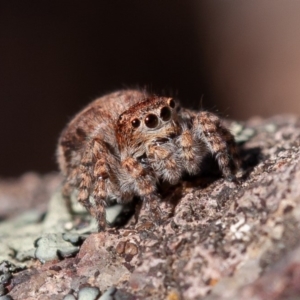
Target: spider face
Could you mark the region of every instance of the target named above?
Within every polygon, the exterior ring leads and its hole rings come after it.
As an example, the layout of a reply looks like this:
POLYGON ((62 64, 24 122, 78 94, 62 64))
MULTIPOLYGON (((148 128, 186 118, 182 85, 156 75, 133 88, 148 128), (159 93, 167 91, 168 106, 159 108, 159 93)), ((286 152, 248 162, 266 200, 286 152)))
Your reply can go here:
POLYGON ((145 145, 150 142, 159 138, 165 138, 165 137, 177 135, 180 129, 178 122, 178 116, 176 110, 177 105, 174 99, 161 97, 151 97, 134 105, 120 115, 115 128, 118 144, 121 151, 125 148, 130 146, 137 145, 142 142, 145 145))
POLYGON ((136 90, 123 90, 101 97, 90 104, 67 125, 60 138, 57 153, 60 168, 65 178, 64 194, 67 198, 76 191, 79 201, 96 217, 100 229, 105 228, 105 205, 109 204, 111 200, 121 203, 131 202, 137 196, 141 198, 146 202, 157 203, 156 185, 161 180, 175 185, 181 178, 184 173, 195 175, 200 171, 203 160, 209 152, 214 155, 224 176, 232 180, 239 166, 239 160, 234 138, 216 115, 203 111, 198 112, 180 108, 178 103, 173 98, 152 96, 136 90))
POLYGON ((167 122, 173 120, 176 114, 175 109, 176 104, 172 98, 152 97, 134 105, 120 115, 117 124, 117 130, 122 130, 122 129, 130 126, 134 129, 147 130, 156 130, 166 125, 167 122))

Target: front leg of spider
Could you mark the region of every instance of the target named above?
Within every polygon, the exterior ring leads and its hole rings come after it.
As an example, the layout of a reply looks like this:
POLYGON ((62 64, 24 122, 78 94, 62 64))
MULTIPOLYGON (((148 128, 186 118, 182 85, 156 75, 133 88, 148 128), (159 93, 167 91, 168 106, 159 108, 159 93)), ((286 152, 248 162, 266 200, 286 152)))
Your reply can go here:
POLYGON ((197 114, 195 114, 193 122, 193 130, 196 136, 196 138, 204 142, 212 154, 216 159, 218 163, 220 169, 223 175, 227 180, 232 181, 236 181, 236 173, 240 167, 240 162, 237 147, 233 136, 228 129, 221 124, 221 120, 215 115, 208 112, 204 111, 197 114))
POLYGON ((183 172, 183 166, 181 158, 177 154, 178 148, 176 144, 171 140, 160 138, 161 139, 156 139, 151 143, 148 148, 148 152, 149 162, 157 175, 161 180, 167 182, 171 184, 177 184, 181 177, 183 172))
POLYGON ((128 157, 123 160, 121 164, 125 173, 123 177, 125 178, 121 184, 122 190, 133 190, 135 195, 137 195, 140 197, 140 201, 136 208, 135 219, 136 224, 139 222, 143 223, 149 220, 153 221, 156 225, 161 223, 161 213, 159 208, 159 204, 160 198, 156 192, 156 180, 152 171, 148 164, 147 165, 148 160, 143 156, 139 161, 132 157, 128 157))
POLYGON ((160 203, 161 199, 159 195, 155 193, 142 197, 141 198, 135 208, 135 220, 134 227, 139 227, 139 225, 144 225, 144 224, 149 222, 157 226, 161 225, 163 223, 164 217, 162 212, 159 206, 159 201, 160 203))

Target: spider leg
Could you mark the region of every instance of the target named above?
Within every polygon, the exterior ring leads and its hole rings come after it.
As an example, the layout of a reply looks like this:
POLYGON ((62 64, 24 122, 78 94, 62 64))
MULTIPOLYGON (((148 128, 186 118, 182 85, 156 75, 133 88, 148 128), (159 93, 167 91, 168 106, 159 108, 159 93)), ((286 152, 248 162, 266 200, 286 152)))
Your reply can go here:
POLYGON ((132 157, 128 156, 121 163, 120 181, 120 187, 123 193, 128 193, 141 196, 140 197, 154 193, 156 189, 156 180, 153 173, 148 166, 139 162, 138 160, 132 157))
POLYGON ((123 168, 124 174, 122 174, 123 179, 123 183, 120 185, 123 193, 129 189, 133 190, 135 195, 139 195, 140 199, 141 199, 138 205, 136 206, 135 219, 136 224, 142 224, 148 220, 152 220, 155 224, 159 224, 161 220, 161 212, 159 208, 160 197, 156 192, 156 186, 157 180, 149 162, 148 159, 142 163, 132 157, 127 157, 121 164, 123 168))
POLYGON ((154 225, 158 226, 162 224, 162 222, 166 219, 167 215, 167 214, 163 212, 160 208, 159 204, 161 199, 159 195, 155 193, 144 196, 141 199, 138 203, 135 208, 135 220, 134 227, 144 226, 145 222, 146 223, 148 227, 149 221, 154 225))
POLYGON ((179 144, 180 156, 182 162, 187 173, 191 175, 194 175, 198 173, 200 169, 200 164, 203 158, 205 153, 207 152, 206 147, 206 146, 201 143, 199 143, 195 140, 193 136, 192 131, 187 128, 183 128, 183 130, 181 134, 177 139, 177 143, 179 144))
POLYGON ((147 153, 148 161, 155 173, 155 174, 160 180, 168 182, 171 184, 176 184, 180 179, 182 175, 183 169, 182 161, 178 152, 178 146, 172 141, 166 141, 162 139, 156 139, 148 146, 147 153))
POLYGON ((71 196, 73 188, 69 181, 66 178, 63 182, 61 192, 66 205, 69 212, 72 212, 72 205, 71 196))
POLYGON ((193 129, 195 137, 200 141, 202 140, 206 145, 211 152, 216 158, 220 169, 222 173, 227 180, 231 181, 235 180, 235 174, 240 167, 240 161, 237 147, 235 142, 234 137, 226 127, 221 124, 221 120, 215 115, 208 112, 204 111, 197 114, 195 114, 193 122, 193 129))
POLYGON ((108 196, 111 198, 115 198, 119 197, 119 187, 113 172, 112 169, 117 167, 118 162, 110 152, 110 150, 106 144, 99 138, 94 138, 87 142, 81 153, 81 159, 78 167, 69 172, 67 179, 66 189, 72 190, 68 186, 71 186, 78 191, 77 200, 97 219, 99 230, 103 230, 106 226, 105 209, 106 203, 108 196))

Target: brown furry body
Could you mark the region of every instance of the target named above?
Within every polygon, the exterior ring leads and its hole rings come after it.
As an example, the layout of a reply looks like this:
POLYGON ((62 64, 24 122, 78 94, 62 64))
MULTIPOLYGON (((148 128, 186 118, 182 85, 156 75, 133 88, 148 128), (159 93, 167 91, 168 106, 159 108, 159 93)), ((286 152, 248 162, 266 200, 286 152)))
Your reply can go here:
POLYGON ((176 184, 185 173, 193 175, 199 172, 203 159, 209 151, 214 155, 224 176, 228 179, 232 180, 239 165, 237 150, 233 136, 221 123, 219 118, 213 114, 205 111, 197 112, 181 108, 178 102, 171 98, 154 96, 135 90, 122 90, 97 99, 90 104, 71 121, 62 133, 59 142, 57 153, 60 169, 65 177, 64 194, 68 198, 75 190, 79 201, 96 217, 99 225, 99 230, 105 228, 105 206, 113 201, 120 203, 129 203, 136 195, 146 202, 157 200, 156 188, 159 181, 165 181, 171 184, 176 184))

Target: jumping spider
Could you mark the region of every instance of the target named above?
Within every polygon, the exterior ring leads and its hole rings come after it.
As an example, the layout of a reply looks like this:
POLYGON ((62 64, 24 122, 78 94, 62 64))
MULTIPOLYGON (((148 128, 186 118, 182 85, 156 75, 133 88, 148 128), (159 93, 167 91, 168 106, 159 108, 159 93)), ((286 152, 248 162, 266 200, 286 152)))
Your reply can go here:
POLYGON ((124 204, 132 201, 135 196, 140 197, 150 208, 159 198, 156 192, 158 182, 167 182, 173 185, 177 183, 184 174, 196 174, 200 171, 202 159, 210 152, 215 156, 221 171, 225 178, 229 180, 235 180, 235 174, 239 167, 239 160, 234 137, 221 123, 220 119, 215 115, 206 111, 197 112, 182 108, 174 98, 154 96, 137 90, 122 90, 97 99, 91 103, 72 120, 63 131, 59 140, 57 152, 58 162, 65 179, 63 193, 65 197, 70 197, 73 192, 77 193, 78 200, 97 220, 100 231, 106 227, 105 207, 113 202, 124 204))

